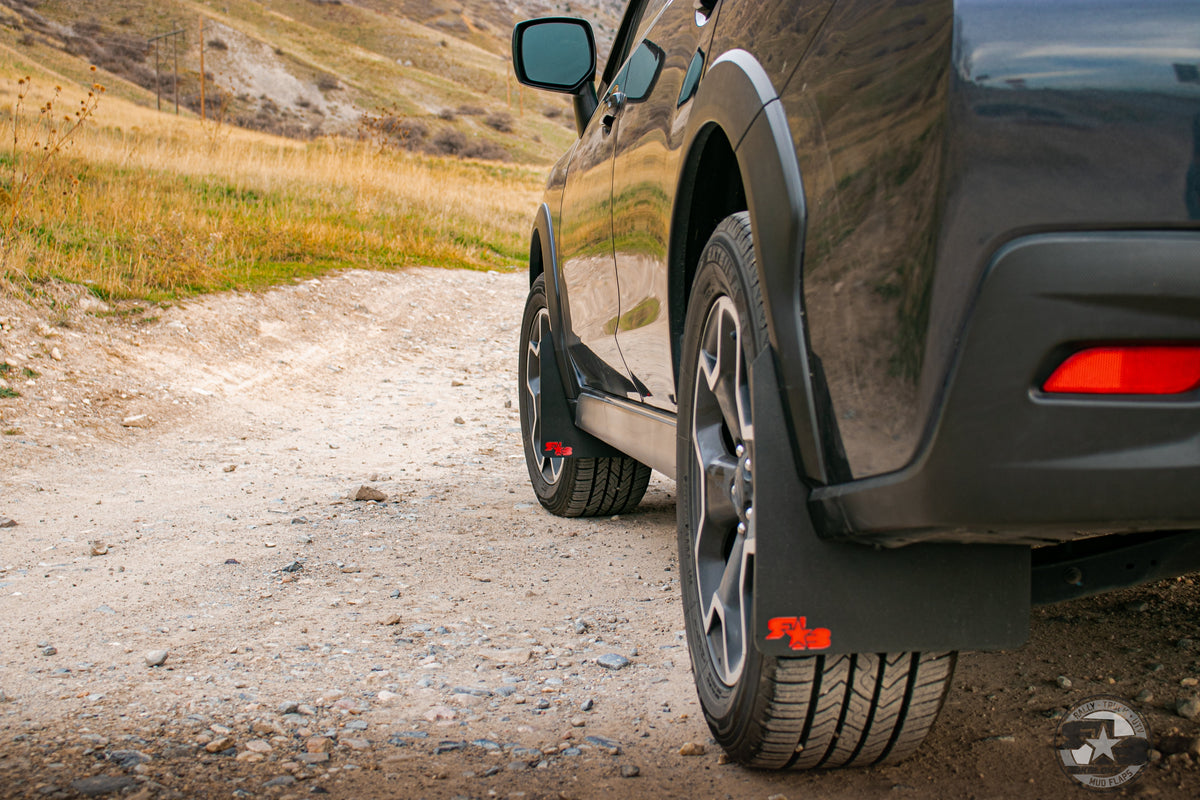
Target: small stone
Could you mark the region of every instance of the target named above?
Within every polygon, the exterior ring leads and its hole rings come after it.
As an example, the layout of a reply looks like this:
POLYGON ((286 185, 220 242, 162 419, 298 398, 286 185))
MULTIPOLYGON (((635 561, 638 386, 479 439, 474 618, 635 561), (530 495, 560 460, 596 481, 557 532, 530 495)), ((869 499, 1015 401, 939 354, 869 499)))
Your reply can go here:
POLYGON ((359 501, 374 501, 381 502, 387 500, 387 495, 375 488, 365 485, 361 485, 356 492, 354 496, 354 500, 359 501))
POLYGON ((619 670, 628 666, 631 661, 623 656, 615 653, 609 653, 601 656, 596 659, 596 663, 603 668, 611 670, 619 670))
POLYGON ((423 717, 428 721, 432 722, 449 720, 453 720, 457 715, 455 711, 446 706, 435 706, 424 713, 423 717))
POLYGON ((584 741, 611 755, 621 755, 621 748, 617 743, 603 737, 597 736, 586 736, 584 741))
POLYGON ((126 417, 122 420, 122 426, 129 428, 144 428, 149 426, 150 422, 148 415, 144 414, 139 414, 126 417))
POLYGON ((1192 739, 1188 746, 1187 753, 1194 758, 1200 758, 1200 736, 1192 739))
POLYGON ((77 792, 87 797, 97 797, 121 792, 136 786, 137 782, 133 778, 125 776, 96 776, 72 781, 71 787, 77 792))
POLYGON ((293 561, 281 568, 281 571, 287 573, 297 573, 303 571, 303 564, 299 561, 293 561))
POLYGON ((773 794, 768 796, 767 800, 788 800, 787 796, 780 793, 773 794))
POLYGON ((237 468, 237 464, 230 464, 223 467, 223 473, 231 473, 235 472, 237 468))
POLYGON ((586 721, 581 717, 574 717, 570 719, 570 725, 575 728, 581 728, 586 725, 586 721))
POLYGON ((679 754, 682 756, 703 756, 706 752, 706 748, 703 744, 696 742, 689 742, 680 747, 679 754))
POLYGON ((1127 611, 1135 613, 1141 613, 1147 611, 1149 608, 1149 603, 1145 601, 1135 601, 1127 604, 1125 607, 1127 611))
POLYGON ((454 419, 454 424, 459 425, 465 425, 465 420, 460 416, 456 416, 454 419))
POLYGON ((581 703, 580 707, 582 711, 587 712, 593 710, 595 703, 593 698, 587 698, 581 703))
POLYGON ((1189 688, 1197 687, 1200 683, 1200 679, 1193 677, 1187 677, 1180 680, 1180 684, 1182 687, 1189 688))
POLYGON ((234 740, 228 736, 221 736, 205 744, 205 750, 209 753, 218 753, 229 749, 235 746, 234 740))
POLYGON ((316 753, 306 752, 296 756, 297 761, 307 764, 315 764, 327 762, 330 757, 329 752, 322 752, 316 753))
POLYGON ((263 754, 269 753, 273 751, 273 747, 269 742, 259 739, 247 741, 244 747, 248 751, 263 754))
POLYGON ((394 700, 398 699, 401 695, 387 690, 382 690, 375 696, 379 703, 386 704, 394 700))
POLYGON ((621 766, 620 771, 621 778, 632 778, 640 776, 640 768, 635 765, 627 764, 621 766))
POLYGON ((277 708, 278 713, 282 715, 293 714, 298 713, 299 703, 295 701, 287 701, 280 704, 277 708))
POLYGON ((59 348, 53 347, 50 354, 52 359, 56 361, 60 361, 64 358, 59 348))
POLYGON ((1145 703, 1151 702, 1154 698, 1154 695, 1150 689, 1142 689, 1135 697, 1136 702, 1145 703))
POLYGON ((131 769, 139 765, 150 762, 153 759, 148 754, 134 750, 115 750, 106 754, 107 760, 118 765, 124 769, 131 769))
POLYGON ((50 657, 56 655, 58 651, 55 646, 44 646, 41 651, 41 654, 46 657, 50 657))
POLYGON ((107 544, 100 540, 94 540, 89 545, 89 554, 94 557, 106 555, 109 551, 107 544))
POLYGON ((1187 698, 1182 698, 1177 700, 1175 708, 1178 715, 1187 719, 1192 720, 1200 719, 1200 698, 1194 696, 1187 698))
POLYGON ((380 625, 387 626, 396 626, 402 624, 402 617, 396 613, 380 620, 380 625))
POLYGON ((148 652, 145 656, 145 662, 147 667, 161 667, 167 660, 170 653, 166 650, 155 650, 148 652))
POLYGON ((1056 684, 1061 688, 1065 690, 1071 689, 1074 683, 1067 677, 1063 675, 1059 675, 1056 679, 1056 684))
POLYGON ((516 772, 517 771, 524 771, 529 769, 529 764, 523 761, 514 761, 509 763, 506 767, 507 770, 516 772))
POLYGON ((17 526, 18 524, 14 519, 4 516, 0 516, 0 528, 12 528, 17 526))
POLYGON ((349 749, 357 751, 361 751, 370 749, 372 743, 368 740, 359 738, 342 738, 338 740, 341 745, 349 749))
POLYGON ((450 385, 454 388, 466 386, 464 382, 456 379, 452 380, 450 385))
POLYGON ((308 753, 325 753, 332 749, 333 745, 332 740, 326 737, 315 736, 309 738, 305 744, 305 748, 308 753))
POLYGON ((263 788, 286 787, 294 785, 297 781, 297 779, 290 775, 282 775, 268 781, 263 784, 263 788))
POLYGON ((541 710, 545 710, 550 708, 550 702, 544 698, 539 698, 535 705, 537 709, 541 710))

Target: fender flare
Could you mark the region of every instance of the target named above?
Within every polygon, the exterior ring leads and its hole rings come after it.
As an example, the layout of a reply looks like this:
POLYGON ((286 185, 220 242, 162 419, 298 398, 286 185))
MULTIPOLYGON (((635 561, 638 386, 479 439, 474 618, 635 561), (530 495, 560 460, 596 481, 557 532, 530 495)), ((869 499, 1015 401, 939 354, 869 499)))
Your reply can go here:
POLYGON ((554 349, 564 396, 569 400, 577 399, 580 387, 570 378, 575 374, 567 359, 565 332, 568 328, 564 314, 565 305, 562 301, 561 277, 558 265, 556 241, 551 211, 547 203, 542 202, 537 210, 533 228, 541 249, 541 272, 535 272, 531 258, 528 283, 532 285, 538 274, 544 274, 548 309, 550 315, 554 349))
MULTIPOLYGON (((829 472, 819 436, 820 427, 802 296, 802 272, 807 214, 803 183, 785 112, 775 89, 762 65, 747 50, 733 49, 713 60, 700 84, 690 115, 684 165, 694 165, 709 135, 716 129, 723 131, 733 148, 741 175, 752 224, 760 284, 764 291, 769 340, 778 357, 777 367, 787 420, 795 447, 793 455, 798 473, 819 484, 827 484, 829 472)), ((679 197, 673 210, 672 245, 676 245, 677 220, 688 210, 679 206, 679 197)))

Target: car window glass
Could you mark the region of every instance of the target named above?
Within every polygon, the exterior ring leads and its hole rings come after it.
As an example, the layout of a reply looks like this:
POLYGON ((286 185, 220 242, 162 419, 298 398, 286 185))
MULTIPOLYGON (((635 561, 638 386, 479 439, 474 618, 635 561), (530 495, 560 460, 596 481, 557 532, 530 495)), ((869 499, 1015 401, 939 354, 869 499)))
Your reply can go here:
POLYGON ((599 94, 603 95, 616 80, 616 74, 623 64, 632 48, 633 43, 637 41, 636 36, 649 0, 632 0, 627 10, 613 44, 604 72, 599 94))
POLYGON ((658 76, 663 59, 663 51, 652 42, 644 41, 637 47, 626 68, 622 72, 624 83, 617 83, 625 93, 628 101, 641 101, 648 95, 658 76))
POLYGON ((681 85, 677 106, 682 106, 693 97, 698 86, 704 63, 704 53, 698 50, 693 56, 690 62, 681 85))

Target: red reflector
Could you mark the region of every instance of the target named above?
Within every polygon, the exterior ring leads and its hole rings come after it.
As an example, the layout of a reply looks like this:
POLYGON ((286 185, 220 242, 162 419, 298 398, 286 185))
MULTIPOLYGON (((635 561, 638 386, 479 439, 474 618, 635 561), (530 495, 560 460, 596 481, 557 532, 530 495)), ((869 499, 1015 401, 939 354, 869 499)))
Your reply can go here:
POLYGON ((1185 393, 1200 387, 1200 346, 1106 346, 1087 349, 1074 354, 1061 364, 1044 384, 1043 390, 1050 393, 1126 394, 1161 395, 1185 393))

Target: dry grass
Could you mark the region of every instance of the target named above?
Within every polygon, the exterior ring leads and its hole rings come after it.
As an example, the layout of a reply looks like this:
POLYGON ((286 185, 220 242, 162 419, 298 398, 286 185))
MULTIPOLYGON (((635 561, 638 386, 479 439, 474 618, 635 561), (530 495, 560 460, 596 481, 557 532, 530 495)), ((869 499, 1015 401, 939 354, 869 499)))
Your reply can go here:
MULTIPOLYGON (((542 169, 469 162, 388 151, 355 142, 331 139, 302 143, 231 128, 215 132, 193 120, 161 114, 109 96, 47 172, 40 191, 28 198, 9 234, 3 279, 11 286, 34 288, 48 279, 84 283, 100 296, 157 300, 229 288, 251 289, 342 267, 385 268, 416 264, 496 268, 512 267, 525 257, 528 220, 544 179, 542 169)), ((10 127, 17 79, 0 77, 0 123, 10 127)), ((44 77, 51 92, 53 75, 44 77)))

